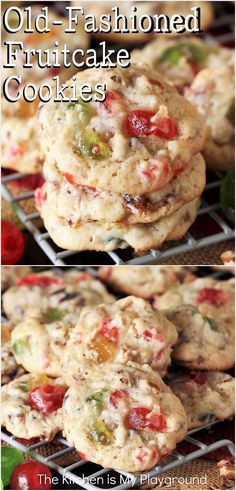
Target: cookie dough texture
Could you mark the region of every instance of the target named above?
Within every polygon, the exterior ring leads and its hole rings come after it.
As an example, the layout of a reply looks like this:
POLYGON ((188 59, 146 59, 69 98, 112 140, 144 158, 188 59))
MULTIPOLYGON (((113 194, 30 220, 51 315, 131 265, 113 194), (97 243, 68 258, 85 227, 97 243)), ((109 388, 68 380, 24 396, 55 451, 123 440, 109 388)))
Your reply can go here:
POLYGON ((43 314, 38 312, 27 311, 27 315, 24 321, 17 324, 11 335, 11 345, 16 359, 28 372, 38 374, 43 373, 52 377, 58 377, 63 375, 61 364, 63 355, 70 331, 74 326, 78 318, 78 314, 68 314, 58 308, 45 311, 43 314), (58 321, 54 319, 58 317, 58 321))
POLYGON ((13 378, 17 378, 22 375, 24 371, 23 367, 18 365, 12 351, 10 340, 11 332, 14 327, 14 324, 9 322, 4 322, 1 327, 1 385, 9 383, 13 378))
POLYGON ((234 400, 235 382, 233 377, 228 374, 221 372, 208 372, 199 373, 186 372, 183 374, 174 376, 168 383, 171 389, 179 399, 183 405, 187 415, 188 423, 188 429, 196 428, 219 419, 224 420, 234 415, 234 400))
POLYGON ((163 294, 155 297, 154 306, 161 310, 173 308, 183 304, 192 305, 198 308, 200 313, 204 316, 208 316, 215 320, 227 330, 231 333, 234 325, 234 293, 235 285, 234 278, 226 281, 221 281, 208 277, 204 278, 198 278, 192 282, 186 285, 181 285, 170 289, 163 294))
POLYGON ((234 166, 235 156, 234 144, 235 134, 234 123, 235 111, 235 98, 234 75, 234 70, 226 66, 204 69, 197 75, 189 89, 184 90, 186 98, 194 104, 199 112, 203 116, 206 126, 206 139, 203 152, 208 168, 215 170, 221 170, 226 171, 230 169, 234 166))
POLYGON ((130 472, 137 472, 149 469, 156 465, 163 455, 170 453, 175 447, 177 442, 183 439, 186 433, 186 415, 180 402, 163 382, 161 378, 150 369, 143 370, 135 366, 126 366, 118 364, 113 364, 108 367, 94 370, 92 374, 82 381, 70 387, 65 397, 63 407, 63 432, 68 441, 72 445, 89 460, 105 467, 110 467, 130 472), (148 415, 143 425, 139 423, 142 428, 136 429, 129 428, 133 408, 135 413, 138 407, 148 415), (156 420, 156 425, 152 426, 149 422, 156 420), (156 430, 159 424, 159 431, 156 430))
MULTIPOLYGON (((190 163, 193 156, 201 151, 204 143, 204 129, 202 118, 191 104, 179 95, 174 87, 168 84, 162 76, 153 71, 147 66, 133 66, 125 70, 119 69, 91 69, 76 75, 77 92, 85 80, 94 88, 96 83, 106 84, 107 91, 115 94, 116 100, 111 109, 100 103, 91 102, 84 109, 79 100, 77 104, 58 103, 51 101, 40 108, 39 121, 42 127, 42 149, 48 162, 55 163, 62 174, 69 174, 75 183, 94 187, 100 190, 135 195, 148 193, 161 188, 168 184, 174 173, 190 163), (127 137, 127 119, 133 110, 141 110, 152 111, 157 119, 169 117, 177 129, 174 138, 170 140, 152 135, 138 137, 127 137), (98 157, 89 151, 90 138, 98 139, 100 143, 92 149, 100 151, 98 157), (147 177, 152 169, 152 178, 147 177)), ((65 95, 71 98, 73 89, 68 88, 65 95)))
POLYGON ((153 309, 149 303, 142 299, 130 296, 109 305, 103 304, 97 307, 83 309, 77 324, 70 332, 69 339, 64 352, 63 367, 65 380, 69 383, 82 378, 89 371, 93 371, 96 366, 116 362, 126 364, 130 361, 143 365, 148 364, 163 375, 165 374, 170 361, 171 348, 177 340, 176 328, 161 314, 153 309))
POLYGON ((64 385, 63 379, 51 380, 44 375, 26 374, 4 386, 1 391, 1 426, 5 427, 11 434, 19 438, 29 439, 34 438, 39 438, 43 440, 51 440, 55 435, 57 433, 62 430, 62 408, 59 409, 50 413, 45 414, 32 408, 28 400, 30 391, 43 384, 64 385))
POLYGON ((172 358, 175 362, 188 368, 196 370, 227 370, 234 367, 234 328, 233 324, 230 329, 225 322, 221 322, 216 319, 201 314, 197 308, 190 305, 181 305, 165 311, 163 313, 176 327, 178 334, 178 339, 173 349, 172 358))
POLYGON ((132 51, 131 56, 132 62, 141 64, 144 62, 149 64, 151 68, 162 73, 181 93, 185 87, 191 85, 198 72, 205 68, 218 67, 233 67, 235 54, 234 50, 223 47, 219 44, 214 42, 207 42, 204 40, 193 36, 189 36, 172 39, 165 37, 159 37, 146 44, 143 49, 136 50, 132 51))
POLYGON ((45 311, 52 309, 57 309, 68 313, 79 312, 84 305, 90 305, 99 304, 105 301, 108 303, 113 301, 114 297, 108 293, 104 285, 86 272, 74 271, 70 271, 63 275, 58 275, 53 271, 33 274, 33 284, 26 279, 21 279, 18 284, 8 289, 3 295, 3 309, 7 317, 20 322, 27 315, 27 311, 33 308, 45 311))
POLYGON ((85 222, 80 224, 76 227, 71 227, 67 221, 54 215, 46 201, 42 204, 41 214, 45 226, 54 242, 62 248, 72 250, 83 250, 112 251, 118 248, 124 249, 130 246, 137 252, 144 252, 162 245, 164 241, 171 240, 178 240, 183 237, 186 232, 195 220, 200 201, 197 199, 181 207, 177 212, 158 221, 150 224, 146 224, 126 225, 121 222, 113 223, 91 222, 85 222))
POLYGON ((121 222, 129 224, 144 223, 151 223, 170 215, 187 203, 198 197, 202 192, 205 186, 205 164, 201 155, 199 154, 193 157, 187 169, 171 180, 165 188, 142 196, 133 196, 126 194, 120 194, 103 191, 85 186, 77 186, 71 183, 64 177, 60 173, 55 163, 44 162, 44 175, 46 182, 44 190, 50 203, 50 208, 58 217, 65 218, 68 222, 74 226, 79 225, 83 221, 121 222))
POLYGON ((163 293, 172 286, 190 282, 195 278, 191 268, 186 268, 178 266, 174 266, 166 267, 153 265, 153 266, 105 266, 99 268, 99 276, 106 284, 110 286, 116 291, 144 298, 151 298, 153 295, 163 293))

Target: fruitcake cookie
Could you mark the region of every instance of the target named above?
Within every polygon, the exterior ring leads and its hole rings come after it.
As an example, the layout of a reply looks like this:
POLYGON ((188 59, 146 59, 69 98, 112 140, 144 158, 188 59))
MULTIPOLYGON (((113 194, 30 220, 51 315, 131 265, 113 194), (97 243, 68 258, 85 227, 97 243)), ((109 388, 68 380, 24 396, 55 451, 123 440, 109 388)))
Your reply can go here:
POLYGON ((15 284, 18 279, 30 273, 31 269, 29 266, 5 266, 1 268, 1 290, 3 291, 15 284))
POLYGON ((223 325, 225 329, 231 333, 234 325, 234 278, 227 281, 219 281, 209 277, 199 278, 186 285, 181 285, 170 289, 162 295, 155 297, 154 303, 154 307, 162 310, 177 307, 178 305, 187 304, 196 306, 201 314, 215 320, 219 325, 223 325))
MULTIPOLYGON (((42 53, 42 64, 47 61, 45 50, 47 50, 51 53, 50 60, 50 64, 55 64, 55 58, 52 53, 55 48, 55 42, 57 42, 58 60, 59 67, 50 67, 40 68, 37 61, 37 56, 31 58, 32 68, 22 68, 25 61, 23 51, 18 50, 16 60, 14 63, 14 68, 4 68, 3 73, 4 80, 10 76, 16 75, 21 76, 21 83, 38 82, 55 76, 60 74, 60 83, 69 79, 78 69, 73 65, 67 69, 63 63, 63 55, 61 51, 65 44, 71 53, 78 48, 86 51, 89 44, 89 36, 84 29, 81 22, 76 28, 76 35, 64 32, 68 27, 66 18, 58 15, 52 9, 48 8, 48 21, 50 32, 44 33, 38 33, 35 28, 33 33, 28 33, 24 32, 26 25, 26 12, 22 11, 24 21, 21 30, 16 33, 8 33, 2 28, 2 33, 4 41, 18 42, 22 42, 24 46, 30 49, 36 49, 40 48, 42 53), (53 22, 61 22, 57 26, 53 22)), ((31 7, 32 19, 32 25, 35 25, 35 20, 39 14, 42 14, 41 8, 37 6, 31 7)), ((18 25, 18 15, 13 11, 8 17, 8 23, 13 27, 18 25)), ((7 53, 5 45, 2 49, 2 58, 4 63, 7 53)), ((76 61, 79 61, 79 52, 76 57, 76 61)), ((71 61, 68 55, 68 61, 71 61)))
POLYGON ((170 361, 171 346, 177 341, 177 333, 175 327, 161 314, 153 309, 149 303, 142 299, 130 296, 109 305, 104 304, 94 307, 83 309, 77 324, 70 332, 69 339, 64 352, 63 367, 65 380, 70 383, 83 377, 89 371, 93 371, 98 364, 106 364, 111 361, 126 364, 131 361, 141 364, 147 364, 164 376, 170 361))
MULTIPOLYGON (((102 103, 95 102, 85 103, 80 100, 63 104, 52 101, 40 107, 39 120, 42 127, 42 148, 48 162, 56 163, 60 172, 64 175, 70 174, 70 180, 79 185, 90 186, 106 191, 135 195, 149 193, 165 187, 175 174, 186 169, 193 156, 201 151, 204 141, 205 130, 202 119, 192 104, 179 95, 176 89, 167 83, 163 77, 146 66, 139 67, 134 65, 126 69, 90 69, 75 75, 77 94, 85 80, 94 88, 97 83, 106 84, 106 100, 102 103)), ((65 95, 71 99, 72 89, 68 88, 65 95)))
POLYGON ((155 39, 146 45, 143 49, 135 50, 131 53, 131 60, 135 63, 149 63, 152 68, 166 76, 169 82, 173 84, 181 93, 184 87, 190 86, 199 71, 206 67, 227 66, 233 66, 235 54, 234 50, 223 47, 217 43, 209 43, 197 37, 191 36, 183 38, 181 35, 181 38, 173 39, 161 38, 155 39))
POLYGON ((10 340, 11 332, 14 327, 13 323, 6 322, 2 324, 1 329, 1 385, 8 383, 14 378, 18 377, 24 373, 23 367, 18 365, 12 351, 10 340))
POLYGON ((223 66, 221 67, 204 69, 197 75, 190 87, 185 90, 185 97, 195 105, 199 112, 203 117, 206 124, 206 140, 203 152, 208 168, 215 170, 221 170, 226 171, 230 169, 234 166, 235 154, 234 146, 235 124, 235 101, 234 78, 234 72, 230 67, 223 66))
POLYGON ((124 249, 130 246, 137 252, 143 252, 161 246, 165 240, 178 240, 182 238, 195 220, 199 204, 198 199, 186 204, 171 215, 150 224, 124 224, 121 222, 111 223, 95 222, 83 222, 75 227, 52 212, 47 199, 41 203, 41 215, 43 219, 45 227, 53 241, 62 248, 72 250, 85 250, 112 251, 118 248, 124 249))
POLYGON ((174 285, 178 285, 182 283, 187 283, 193 280, 195 277, 192 272, 191 268, 186 268, 178 266, 172 266, 168 267, 162 266, 113 266, 107 267, 103 266, 99 268, 98 274, 101 279, 102 280, 116 290, 120 292, 145 298, 150 298, 156 294, 165 292, 169 288, 174 285))
POLYGON ((42 172, 43 156, 40 149, 38 136, 37 121, 35 117, 13 117, 3 116, 1 130, 1 146, 2 150, 1 163, 1 167, 11 169, 21 173, 29 173, 34 174, 42 172))
POLYGON ((178 442, 186 436, 186 417, 183 407, 179 400, 164 383, 160 377, 150 369, 144 370, 133 364, 126 366, 119 364, 112 364, 107 367, 96 369, 83 380, 69 388, 63 402, 63 432, 69 443, 76 447, 82 457, 105 467, 109 467, 131 472, 139 472, 154 467, 162 457, 172 452, 178 442))
POLYGON ((67 389, 62 379, 53 380, 44 375, 30 374, 26 374, 4 386, 1 391, 1 426, 3 426, 13 435, 19 438, 29 439, 34 438, 39 438, 43 440, 51 440, 58 432, 62 430, 62 404, 64 395, 67 389))
POLYGON ((171 389, 181 401, 187 414, 188 422, 188 429, 200 427, 216 420, 216 419, 223 420, 231 417, 234 413, 234 386, 235 388, 234 378, 228 374, 220 372, 184 372, 184 375, 176 375, 167 382, 171 389))
POLYGON ((63 375, 61 366, 62 358, 68 338, 69 332, 78 320, 79 310, 77 306, 72 314, 68 314, 59 308, 49 309, 43 312, 41 311, 28 310, 25 320, 19 323, 13 330, 11 336, 11 345, 16 359, 28 372, 38 374, 43 373, 51 377, 58 377, 63 375))
POLYGON ((179 305, 162 312, 176 327, 178 334, 178 339, 173 349, 172 357, 175 362, 188 368, 196 370, 228 370, 234 366, 234 326, 229 327, 224 321, 218 320, 201 314, 197 308, 191 305, 179 305))
POLYGON ((33 273, 19 280, 15 286, 13 286, 3 294, 3 309, 8 318, 21 321, 29 310, 35 307, 42 310, 53 309, 58 309, 68 312, 79 309, 85 305, 95 305, 104 302, 108 303, 113 301, 114 297, 108 293, 104 285, 89 274, 78 270, 74 275, 70 272, 65 275, 59 275, 52 271, 48 271, 41 273, 33 273))
MULTIPOLYGON (((63 176, 59 173, 56 164, 44 162, 44 176, 46 180, 44 187, 44 191, 50 200, 50 208, 58 217, 65 218, 74 226, 78 225, 82 221, 122 222, 127 223, 147 223, 156 221, 173 213, 186 203, 198 197, 202 192, 205 186, 205 164, 202 155, 198 154, 193 157, 191 162, 187 169, 172 179, 168 185, 163 189, 143 196, 133 196, 126 194, 121 195, 116 193, 112 193, 85 186, 74 185, 70 178, 70 174, 63 176)), ((36 208, 37 202, 38 190, 36 193, 36 208)), ((40 189, 39 196, 43 192, 40 189)))

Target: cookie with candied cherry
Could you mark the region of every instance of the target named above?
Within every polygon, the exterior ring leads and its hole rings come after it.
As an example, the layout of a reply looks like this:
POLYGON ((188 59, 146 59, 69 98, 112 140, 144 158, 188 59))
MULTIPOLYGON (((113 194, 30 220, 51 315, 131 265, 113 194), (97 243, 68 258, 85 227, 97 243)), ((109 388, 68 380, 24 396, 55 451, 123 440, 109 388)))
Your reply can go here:
POLYGON ((99 268, 99 276, 104 282, 112 287, 116 291, 144 298, 149 298, 158 293, 162 293, 172 286, 192 281, 195 277, 191 268, 186 268, 178 266, 173 266, 169 267, 163 266, 157 266, 117 266, 109 267, 103 266, 99 268))
POLYGON ((70 332, 69 338, 64 351, 63 367, 65 379, 70 383, 74 380, 83 378, 87 371, 93 371, 96 366, 101 365, 108 366, 111 361, 126 364, 131 361, 143 365, 147 364, 164 375, 170 362, 170 355, 172 346, 177 340, 176 328, 160 313, 154 310, 146 300, 130 296, 110 304, 103 304, 96 307, 89 307, 83 309, 76 325, 70 332))
MULTIPOLYGON (((48 22, 49 32, 38 32, 35 28, 33 33, 25 33, 27 14, 23 9, 22 12, 23 21, 21 29, 14 33, 8 33, 3 29, 3 37, 5 42, 22 42, 27 49, 32 49, 36 50, 40 48, 42 52, 42 63, 51 64, 55 63, 54 58, 51 54, 49 63, 45 51, 46 49, 50 53, 55 47, 55 42, 57 43, 58 57, 58 67, 46 66, 43 69, 39 66, 37 56, 32 56, 30 62, 33 67, 27 68, 24 67, 25 61, 23 51, 18 51, 16 59, 14 63, 14 68, 8 68, 4 67, 3 72, 4 79, 16 75, 21 77, 21 83, 39 82, 45 79, 51 79, 56 75, 60 76, 60 82, 64 82, 70 78, 78 69, 73 65, 70 67, 64 67, 62 50, 65 44, 72 54, 77 48, 87 51, 89 43, 89 36, 84 29, 81 21, 77 26, 75 35, 65 32, 68 27, 66 18, 59 15, 50 6, 48 9, 48 22), (60 23, 57 25, 53 22, 60 23)), ((8 23, 13 28, 18 26, 18 14, 13 11, 8 16, 8 23)), ((32 6, 31 11, 32 26, 37 18, 42 12, 40 6, 32 6)), ((2 46, 2 55, 3 63, 6 58, 7 52, 6 45, 2 46)), ((75 60, 77 61, 81 58, 78 52, 75 60)), ((67 61, 71 63, 71 55, 69 54, 67 61)), ((39 23, 39 28, 44 26, 39 23)))
MULTIPOLYGON (((192 104, 182 97, 173 86, 169 85, 163 77, 152 70, 147 65, 143 66, 134 65, 126 69, 90 69, 76 75, 75 83, 78 94, 85 78, 93 89, 97 83, 106 84, 105 101, 95 102, 97 94, 93 91, 92 102, 86 103, 80 99, 62 104, 52 101, 40 107, 39 120, 42 127, 42 147, 48 162, 56 162, 60 172, 64 175, 69 173, 73 182, 79 185, 95 187, 100 190, 134 195, 152 192, 165 187, 175 174, 187 166, 194 155, 200 152, 204 142, 204 127, 202 119, 192 104)), ((72 98, 71 88, 67 88, 66 96, 72 98)))
POLYGON ((14 378, 18 377, 24 373, 23 367, 18 364, 13 353, 10 340, 11 332, 14 327, 14 323, 4 322, 1 327, 1 386, 9 382, 14 378))
POLYGON ((20 321, 25 317, 27 312, 33 308, 40 310, 52 312, 51 316, 53 321, 54 310, 56 317, 58 311, 63 313, 67 312, 78 312, 85 305, 90 305, 113 301, 114 297, 108 293, 104 285, 88 273, 80 270, 75 270, 72 274, 71 270, 64 275, 59 275, 54 271, 47 271, 40 273, 33 273, 18 280, 17 284, 8 289, 3 295, 3 308, 8 318, 20 321))
POLYGON ((188 423, 188 429, 195 428, 213 422, 218 419, 223 420, 230 418, 234 413, 234 399, 235 381, 233 377, 226 373, 215 371, 203 372, 193 371, 187 372, 188 371, 173 375, 167 383, 171 389, 179 399, 183 405, 187 415, 188 423))
POLYGON ((179 305, 162 312, 176 327, 178 334, 178 339, 173 349, 172 357, 175 362, 188 368, 196 370, 228 370, 234 366, 234 330, 233 325, 230 330, 224 319, 219 319, 209 316, 201 314, 198 308, 191 305, 179 305))
MULTIPOLYGON (((113 193, 106 191, 100 191, 96 188, 85 186, 79 186, 75 184, 69 173, 63 176, 60 173, 55 162, 53 163, 45 162, 44 167, 44 176, 46 180, 43 190, 37 190, 36 195, 36 206, 38 206, 38 195, 45 194, 50 202, 51 210, 60 217, 67 219, 68 222, 75 226, 85 221, 119 222, 130 223, 150 223, 156 221, 177 211, 180 207, 199 196, 202 192, 205 186, 205 165, 204 160, 200 154, 196 154, 192 159, 188 167, 180 172, 169 182, 165 188, 145 195, 134 195, 113 193)), ((40 209, 41 200, 39 200, 39 211, 40 209)))
POLYGON ((135 364, 127 365, 113 363, 106 367, 94 369, 81 381, 72 385, 66 394, 63 405, 63 432, 69 443, 74 446, 86 459, 106 467, 110 467, 130 472, 137 472, 147 470, 155 466, 162 457, 172 452, 178 442, 186 436, 186 417, 185 412, 180 401, 164 383, 158 374, 149 369, 144 370, 135 364))
POLYGON ((2 404, 1 405, 1 426, 5 427, 11 434, 19 438, 27 439, 36 438, 49 440, 53 438, 55 434, 62 430, 62 404, 65 393, 67 389, 62 379, 49 379, 46 375, 30 374, 26 374, 11 382, 3 387, 1 393, 2 404))
POLYGON ((121 222, 112 223, 95 221, 87 222, 82 222, 75 227, 69 222, 53 213, 50 204, 50 197, 46 197, 41 203, 41 214, 45 227, 53 241, 62 248, 76 251, 83 250, 112 251, 119 248, 124 249, 130 246, 137 252, 144 252, 154 248, 160 247, 165 241, 178 240, 182 238, 195 220, 199 206, 199 199, 196 199, 191 202, 184 205, 174 213, 152 223, 136 224, 128 224, 121 222))
POLYGON ((43 156, 40 149, 39 142, 38 127, 36 118, 34 116, 30 117, 25 116, 21 117, 13 116, 11 117, 3 115, 2 119, 1 140, 2 155, 1 162, 1 167, 9 169, 16 170, 17 172, 35 174, 42 172, 43 156))
POLYGON ((234 166, 235 154, 234 146, 235 132, 235 98, 234 75, 234 69, 224 65, 216 68, 208 68, 201 71, 196 77, 190 87, 185 90, 185 97, 192 102, 203 117, 206 125, 206 139, 203 153, 208 169, 227 171, 234 166))
POLYGON ((155 71, 160 71, 181 93, 185 87, 190 86, 199 71, 206 67, 225 66, 233 66, 235 53, 233 49, 226 48, 214 42, 208 43, 204 40, 193 36, 181 37, 180 38, 170 39, 166 37, 155 39, 148 43, 143 49, 135 50, 131 53, 131 61, 137 63, 141 63, 145 60, 155 71))
POLYGON ((201 315, 209 317, 213 319, 227 331, 231 334, 234 327, 234 287, 235 283, 233 279, 225 281, 221 281, 208 277, 203 278, 198 278, 186 285, 181 285, 171 288, 161 295, 155 297, 154 306, 161 310, 173 308, 185 304, 193 305, 197 307, 201 315))
POLYGON ((75 325, 78 315, 80 309, 75 308, 73 314, 69 314, 59 307, 53 309, 49 309, 42 312, 37 309, 27 310, 27 315, 24 320, 16 325, 11 334, 11 348, 14 354, 16 362, 22 365, 27 372, 38 374, 43 373, 51 377, 58 377, 63 375, 61 365, 62 358, 68 338, 70 329, 75 325))

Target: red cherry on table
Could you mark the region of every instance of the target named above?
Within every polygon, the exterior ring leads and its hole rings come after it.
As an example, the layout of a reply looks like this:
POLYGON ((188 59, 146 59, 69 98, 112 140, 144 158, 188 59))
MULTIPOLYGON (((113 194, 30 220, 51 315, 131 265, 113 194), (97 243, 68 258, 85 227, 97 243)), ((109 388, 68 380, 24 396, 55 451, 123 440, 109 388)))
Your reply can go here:
POLYGON ((55 411, 61 408, 64 396, 67 389, 65 386, 59 385, 46 384, 42 386, 34 388, 29 394, 29 402, 32 408, 40 412, 46 413, 50 413, 55 411))
POLYGON ((12 224, 5 220, 1 220, 1 237, 2 259, 2 265, 12 265, 17 263, 21 258, 23 254, 25 246, 24 238, 22 232, 12 224))
POLYGON ((50 469, 44 464, 38 461, 34 460, 29 460, 17 465, 12 474, 10 480, 10 490, 50 490, 52 485, 52 475, 50 469))

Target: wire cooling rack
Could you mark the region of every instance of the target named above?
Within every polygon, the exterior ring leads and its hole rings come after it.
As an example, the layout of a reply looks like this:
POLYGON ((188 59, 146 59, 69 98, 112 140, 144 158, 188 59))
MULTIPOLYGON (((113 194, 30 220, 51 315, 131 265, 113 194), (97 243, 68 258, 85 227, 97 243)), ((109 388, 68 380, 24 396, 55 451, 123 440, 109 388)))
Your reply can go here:
MULTIPOLYGON (((219 190, 223 175, 220 173, 211 173, 207 181, 208 183, 202 197, 201 204, 196 221, 187 233, 183 239, 177 242, 169 242, 164 244, 161 248, 153 250, 144 255, 135 255, 130 248, 113 252, 103 253, 93 251, 91 252, 80 252, 64 250, 60 249, 50 238, 46 230, 39 228, 38 223, 39 213, 36 211, 30 214, 24 211, 22 207, 22 203, 33 199, 34 193, 30 191, 14 197, 8 186, 12 181, 24 178, 26 175, 15 173, 6 176, 2 178, 2 197, 11 204, 19 218, 32 235, 39 246, 47 256, 52 263, 57 266, 62 266, 74 264, 79 265, 89 264, 93 265, 106 264, 152 264, 162 259, 179 254, 190 252, 205 246, 209 246, 220 242, 234 238, 235 234, 234 229, 226 220, 220 209, 219 198, 219 190)), ((232 15, 232 6, 227 2, 214 2, 216 17, 212 27, 204 35, 205 40, 214 40, 227 45, 234 46, 234 15, 232 15)))
POLYGON ((63 437, 57 436, 53 443, 44 441, 27 446, 21 443, 11 436, 4 432, 1 432, 1 439, 6 443, 27 453, 32 457, 39 460, 53 469, 63 476, 63 482, 67 484, 77 484, 80 488, 90 490, 105 489, 124 490, 147 483, 150 483, 152 479, 163 473, 195 459, 199 458, 213 451, 226 447, 231 454, 235 455, 235 448, 233 442, 227 439, 223 439, 208 445, 204 443, 195 435, 203 429, 211 428, 212 423, 189 431, 187 436, 183 442, 191 445, 192 450, 188 453, 184 455, 178 451, 174 451, 168 458, 164 459, 162 464, 156 466, 151 470, 141 474, 134 474, 108 468, 104 468, 96 464, 93 464, 80 458, 74 447, 69 446, 68 442, 63 437))

